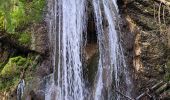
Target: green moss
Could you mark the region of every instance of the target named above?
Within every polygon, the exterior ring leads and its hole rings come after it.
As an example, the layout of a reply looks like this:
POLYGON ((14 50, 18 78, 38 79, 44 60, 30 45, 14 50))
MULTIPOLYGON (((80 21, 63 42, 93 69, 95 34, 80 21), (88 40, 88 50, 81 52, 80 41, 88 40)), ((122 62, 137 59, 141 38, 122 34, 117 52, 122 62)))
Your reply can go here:
POLYGON ((21 71, 22 73, 24 69, 24 78, 26 82, 32 79, 33 78, 32 76, 35 71, 36 68, 38 63, 39 59, 40 56, 35 54, 29 53, 27 57, 18 56, 10 58, 8 62, 5 65, 0 73, 0 91, 5 91, 9 92, 9 91, 17 86, 20 79, 21 71))
POLYGON ((22 44, 27 44, 31 43, 31 37, 29 33, 22 33, 19 37, 18 41, 22 44))
POLYGON ((19 56, 11 58, 10 58, 7 64, 5 65, 0 74, 0 91, 8 91, 16 86, 17 86, 18 82, 19 82, 20 74, 21 70, 24 69, 25 64, 27 61, 27 59, 23 57, 19 56))
POLYGON ((17 77, 16 77, 12 79, 1 79, 0 82, 0 91, 9 91, 13 88, 17 86, 19 82, 19 78, 17 77))
POLYGON ((19 43, 23 45, 29 46, 29 45, 31 42, 31 31, 28 32, 27 30, 31 24, 38 23, 42 21, 43 17, 43 10, 45 6, 46 0, 30 0, 32 1, 24 0, 1 0, 0 7, 0 30, 5 30, 6 32, 7 33, 11 35, 15 35, 11 38, 15 38, 13 39, 18 40, 19 43))
POLYGON ((23 69, 23 67, 26 62, 26 58, 24 58, 20 56, 17 57, 11 58, 10 58, 8 63, 5 65, 0 74, 2 76, 0 77, 6 78, 13 77, 13 75, 15 75, 19 74, 21 69, 23 69))

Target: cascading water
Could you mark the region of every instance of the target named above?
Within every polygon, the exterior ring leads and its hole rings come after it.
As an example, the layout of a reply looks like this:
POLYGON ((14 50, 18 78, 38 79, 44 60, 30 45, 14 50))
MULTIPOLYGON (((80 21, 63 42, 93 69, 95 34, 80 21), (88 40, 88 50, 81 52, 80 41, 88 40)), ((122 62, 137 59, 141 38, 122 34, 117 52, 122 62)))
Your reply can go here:
POLYGON ((45 100, 119 100, 123 98, 116 92, 113 90, 119 91, 129 96, 131 91, 131 80, 128 73, 123 52, 120 41, 119 42, 119 37, 116 31, 116 21, 118 18, 118 8, 115 0, 92 0, 94 11, 96 28, 97 30, 97 37, 99 48, 99 58, 98 69, 95 80, 94 85, 94 89, 88 89, 94 91, 89 91, 85 97, 86 92, 85 83, 82 74, 83 70, 82 65, 83 67, 82 58, 82 47, 84 42, 83 37, 84 30, 86 29, 86 0, 48 0, 48 7, 49 13, 47 17, 48 18, 49 32, 49 38, 51 46, 51 56, 54 68, 53 77, 52 81, 47 86, 45 100), (93 94, 93 96, 90 95, 93 94))
POLYGON ((115 91, 118 91, 124 93, 129 96, 130 96, 131 89, 132 87, 131 82, 125 61, 125 60, 121 44, 119 41, 118 35, 115 28, 116 22, 118 15, 118 8, 116 2, 116 0, 93 0, 94 11, 96 19, 96 23, 98 38, 99 50, 100 54, 99 61, 98 70, 96 78, 96 82, 94 94, 94 100, 110 100, 114 99, 119 100, 121 99, 121 96, 115 91), (112 85, 114 85, 115 94, 113 98, 113 90, 112 85), (116 82, 112 82, 113 79, 116 82), (121 78, 123 78, 123 83, 121 78))
POLYGON ((82 69, 81 52, 81 48, 83 44, 83 34, 85 23, 85 0, 55 0, 53 1, 49 1, 49 8, 48 8, 51 13, 48 17, 50 16, 52 17, 49 22, 49 39, 51 42, 54 71, 53 81, 48 90, 47 89, 46 100, 54 100, 52 99, 59 100, 84 100, 84 96, 83 91, 84 84, 82 76, 82 69))

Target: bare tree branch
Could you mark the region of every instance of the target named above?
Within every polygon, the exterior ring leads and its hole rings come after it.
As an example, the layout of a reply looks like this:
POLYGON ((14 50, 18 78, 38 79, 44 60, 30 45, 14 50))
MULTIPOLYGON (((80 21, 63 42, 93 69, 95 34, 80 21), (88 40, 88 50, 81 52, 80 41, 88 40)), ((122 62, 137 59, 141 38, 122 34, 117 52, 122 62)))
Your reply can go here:
POLYGON ((169 2, 165 0, 153 0, 159 3, 162 3, 167 6, 170 6, 170 2, 169 2))

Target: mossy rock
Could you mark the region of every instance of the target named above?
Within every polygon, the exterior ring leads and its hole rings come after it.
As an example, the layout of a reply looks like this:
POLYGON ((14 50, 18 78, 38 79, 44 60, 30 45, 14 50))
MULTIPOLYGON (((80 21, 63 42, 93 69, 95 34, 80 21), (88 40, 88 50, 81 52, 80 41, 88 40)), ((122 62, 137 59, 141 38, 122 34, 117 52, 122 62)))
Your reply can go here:
POLYGON ((0 83, 0 91, 6 92, 4 91, 9 91, 14 88, 17 87, 17 86, 19 82, 19 78, 17 77, 16 77, 12 79, 6 79, 2 80, 1 78, 0 83))
POLYGON ((21 69, 24 69, 24 66, 27 60, 27 59, 20 56, 16 57, 14 57, 9 59, 8 63, 5 65, 0 74, 2 78, 3 77, 5 78, 12 77, 14 75, 19 74, 21 69))
POLYGON ((8 92, 17 87, 17 86, 22 74, 20 73, 23 72, 23 70, 25 70, 24 75, 25 73, 24 78, 27 82, 28 81, 32 80, 32 75, 34 72, 37 65, 39 59, 39 55, 33 54, 28 54, 28 56, 26 57, 18 56, 10 58, 9 60, 0 73, 0 91, 5 92, 5 91, 8 92))
POLYGON ((26 32, 25 33, 21 33, 19 36, 18 40, 21 45, 29 45, 31 42, 31 34, 30 34, 26 32))

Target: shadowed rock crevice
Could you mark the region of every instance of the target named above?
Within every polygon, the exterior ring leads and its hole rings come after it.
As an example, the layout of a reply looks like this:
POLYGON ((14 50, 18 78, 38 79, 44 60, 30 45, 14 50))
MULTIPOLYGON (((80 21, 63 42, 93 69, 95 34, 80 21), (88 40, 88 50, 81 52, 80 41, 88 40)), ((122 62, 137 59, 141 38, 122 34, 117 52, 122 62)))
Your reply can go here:
POLYGON ((98 65, 98 59, 99 55, 98 54, 98 50, 97 37, 96 28, 94 14, 93 7, 91 1, 88 2, 88 7, 87 11, 88 15, 87 18, 88 16, 87 25, 87 31, 86 36, 87 34, 86 38, 87 36, 86 41, 86 45, 84 49, 85 56, 85 60, 86 66, 84 69, 84 77, 87 82, 90 85, 88 86, 92 86, 96 73, 98 65))

